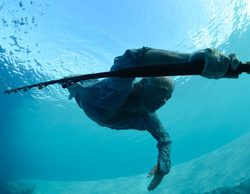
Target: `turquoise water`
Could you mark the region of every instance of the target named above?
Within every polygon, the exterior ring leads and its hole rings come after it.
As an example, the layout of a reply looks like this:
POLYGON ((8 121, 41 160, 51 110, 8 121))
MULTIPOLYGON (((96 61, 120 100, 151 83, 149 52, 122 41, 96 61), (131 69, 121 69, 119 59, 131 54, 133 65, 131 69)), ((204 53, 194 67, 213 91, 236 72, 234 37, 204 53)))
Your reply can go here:
MULTIPOLYGON (((119 1, 110 0, 106 1, 68 1, 64 0, 42 1, 14 1, 0 1, 0 86, 1 92, 8 87, 14 87, 62 77, 71 74, 80 74, 104 71, 109 69, 113 62, 114 57, 120 55, 128 48, 138 48, 145 46, 185 52, 192 52, 198 49, 209 47, 214 47, 226 53, 236 53, 243 62, 249 60, 250 52, 249 44, 250 40, 250 4, 248 0, 222 0, 218 2, 214 0, 182 0, 172 1, 168 0, 144 1, 135 0, 119 1)), ((101 127, 89 120, 77 106, 74 101, 69 101, 67 92, 58 86, 51 86, 41 91, 34 89, 26 93, 10 95, 0 94, 1 106, 0 117, 1 121, 0 134, 1 156, 0 177, 5 180, 26 179, 80 181, 107 179, 125 176, 131 176, 146 173, 155 165, 157 154, 156 143, 148 133, 136 131, 116 131, 101 127)), ((239 79, 233 80, 229 79, 209 80, 198 76, 188 77, 175 77, 176 89, 172 99, 159 112, 159 116, 173 139, 172 156, 173 165, 181 164, 213 151, 245 134, 250 131, 248 125, 250 102, 249 75, 241 75, 239 79)))

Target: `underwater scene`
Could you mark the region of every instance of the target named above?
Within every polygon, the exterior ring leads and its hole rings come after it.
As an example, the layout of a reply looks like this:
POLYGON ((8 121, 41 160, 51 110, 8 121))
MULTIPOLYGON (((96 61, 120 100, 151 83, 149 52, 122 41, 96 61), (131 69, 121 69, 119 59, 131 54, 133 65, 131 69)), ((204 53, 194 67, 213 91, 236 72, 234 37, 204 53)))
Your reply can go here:
POLYGON ((126 0, 122 1, 108 0, 104 1, 54 0, 0 0, 0 137, 0 194, 142 194, 146 193, 165 194, 250 194, 250 117, 250 74, 243 73, 237 78, 208 79, 200 75, 172 76, 175 85, 171 99, 157 111, 158 118, 171 137, 171 159, 172 167, 169 173, 163 177, 158 186, 150 192, 147 188, 156 175, 148 179, 148 174, 157 161, 159 144, 146 130, 115 130, 94 121, 80 108, 74 99, 70 100, 69 91, 60 84, 52 84, 40 89, 36 88, 9 94, 3 92, 8 89, 25 86, 75 75, 90 74, 109 71, 114 62, 114 58, 123 54, 128 49, 136 49, 148 47, 184 53, 192 53, 204 48, 215 48, 228 55, 233 52, 243 64, 250 60, 250 0, 126 0))

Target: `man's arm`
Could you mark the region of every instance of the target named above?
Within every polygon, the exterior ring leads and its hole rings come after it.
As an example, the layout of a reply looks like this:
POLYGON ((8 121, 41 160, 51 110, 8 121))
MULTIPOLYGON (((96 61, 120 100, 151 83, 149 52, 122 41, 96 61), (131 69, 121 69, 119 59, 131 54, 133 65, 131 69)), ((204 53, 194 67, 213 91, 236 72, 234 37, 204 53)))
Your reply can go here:
POLYGON ((158 158, 156 167, 155 167, 149 175, 154 175, 154 177, 150 184, 148 188, 148 190, 154 190, 160 183, 165 175, 169 173, 171 168, 170 151, 171 153, 171 142, 169 134, 167 132, 162 125, 156 114, 153 114, 149 115, 148 123, 146 127, 147 131, 157 140, 158 154, 158 158))
MULTIPOLYGON (((178 62, 190 62, 199 60, 203 60, 205 63, 202 73, 202 77, 203 76, 207 78, 217 79, 223 77, 227 72, 229 68, 234 70, 238 68, 240 62, 236 56, 235 54, 229 54, 228 56, 217 50, 212 48, 205 48, 207 49, 202 49, 189 54, 187 53, 174 52, 172 51, 157 49, 150 49, 145 52, 143 60, 144 65, 163 64, 178 62)), ((239 76, 234 76, 236 77, 230 77, 232 78, 236 78, 239 76)))
POLYGON ((188 62, 190 59, 191 54, 185 53, 183 53, 171 51, 159 49, 155 49, 151 48, 147 50, 144 55, 143 62, 144 65, 161 64, 169 63, 182 62, 188 62))

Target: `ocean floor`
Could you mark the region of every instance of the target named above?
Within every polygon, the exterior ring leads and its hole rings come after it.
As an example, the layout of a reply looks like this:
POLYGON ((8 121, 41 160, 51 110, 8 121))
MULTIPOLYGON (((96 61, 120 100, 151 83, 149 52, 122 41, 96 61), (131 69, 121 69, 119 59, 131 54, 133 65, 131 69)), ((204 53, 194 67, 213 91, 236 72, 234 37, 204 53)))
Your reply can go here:
MULTIPOLYGON (((250 147, 250 133, 249 133, 218 149, 206 155, 200 157, 196 159, 173 167, 169 175, 165 177, 162 183, 155 190, 150 193, 168 194, 205 194, 240 193, 250 193, 250 153, 248 148, 250 147)), ((129 194, 133 193, 140 194, 148 193, 147 186, 150 182, 151 179, 147 179, 146 174, 141 174, 141 175, 111 179, 94 181, 72 182, 37 180, 22 180, 14 181, 2 186, 2 191, 5 194, 86 194, 129 194)))

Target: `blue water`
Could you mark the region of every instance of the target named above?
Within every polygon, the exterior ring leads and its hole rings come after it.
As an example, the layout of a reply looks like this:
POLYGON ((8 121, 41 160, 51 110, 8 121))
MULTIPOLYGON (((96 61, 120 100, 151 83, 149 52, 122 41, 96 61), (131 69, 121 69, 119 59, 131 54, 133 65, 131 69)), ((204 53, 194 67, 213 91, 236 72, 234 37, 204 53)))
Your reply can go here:
MULTIPOLYGON (((33 0, 9 1, 0 1, 0 86, 1 92, 8 87, 15 87, 47 80, 60 78, 72 74, 80 74, 104 71, 109 69, 113 62, 114 57, 120 55, 128 48, 138 48, 145 46, 185 52, 192 52, 198 49, 209 47, 214 47, 228 54, 234 52, 243 61, 249 60, 250 52, 249 44, 250 40, 250 4, 248 0, 222 0, 218 2, 214 0, 180 0, 172 1, 168 0, 144 1, 135 0, 117 1, 113 0, 101 1, 54 0, 50 1, 33 0)), ((1 178, 10 179, 35 179, 58 180, 95 180, 140 174, 148 171, 155 165, 157 154, 156 143, 148 133, 135 131, 115 131, 101 127, 89 120, 77 106, 74 101, 69 101, 67 92, 58 86, 51 86, 39 91, 34 89, 26 93, 10 95, 0 94, 1 109, 0 114, 1 125, 0 130, 1 160, 0 164, 1 178)), ((241 75, 239 79, 233 80, 229 79, 211 80, 197 76, 189 77, 176 77, 176 89, 172 99, 159 112, 159 116, 173 139, 172 157, 173 165, 182 163, 208 153, 250 131, 248 125, 250 102, 249 75, 241 75)))

